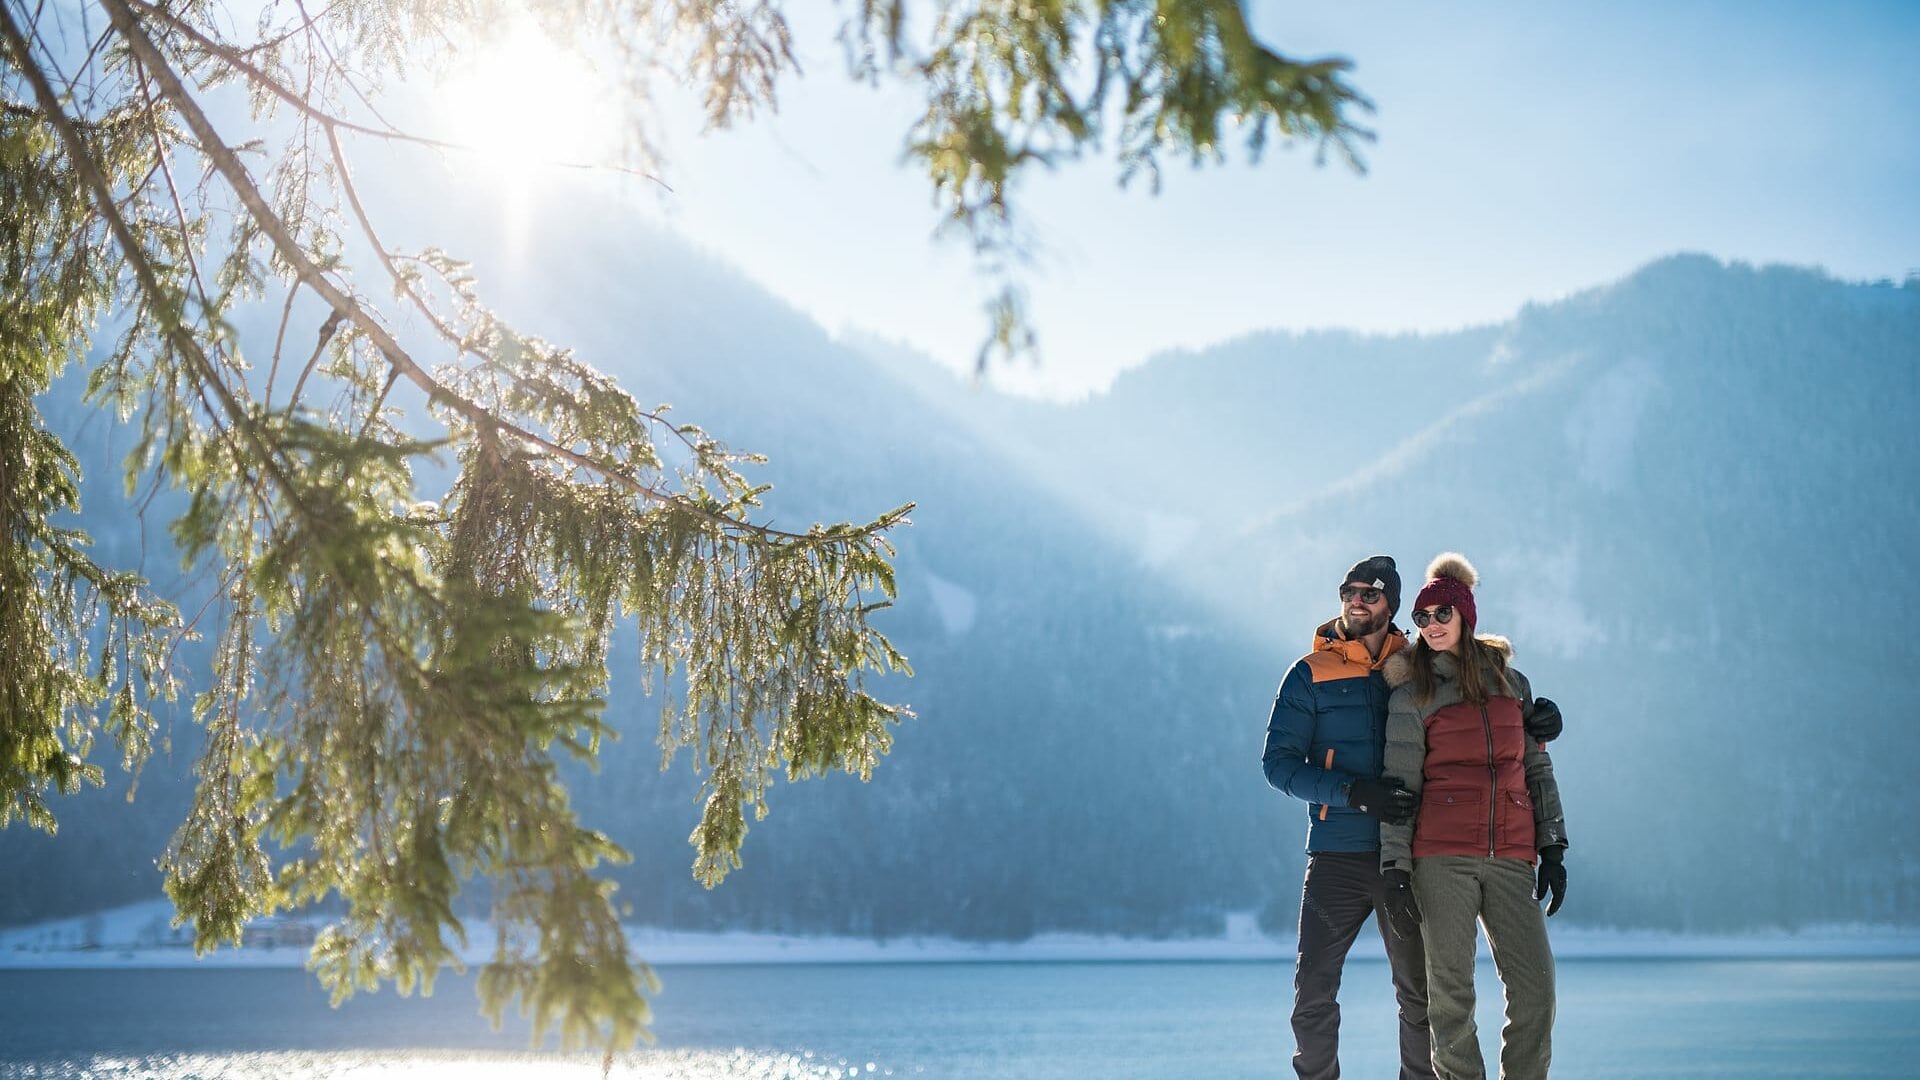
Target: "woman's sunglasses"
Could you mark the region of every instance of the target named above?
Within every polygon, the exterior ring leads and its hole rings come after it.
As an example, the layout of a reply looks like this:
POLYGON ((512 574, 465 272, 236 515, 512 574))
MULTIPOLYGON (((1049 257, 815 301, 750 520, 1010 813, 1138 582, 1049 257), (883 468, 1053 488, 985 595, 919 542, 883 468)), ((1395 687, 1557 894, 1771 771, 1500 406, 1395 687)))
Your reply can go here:
POLYGON ((1416 627, 1423 628, 1436 621, 1443 625, 1450 623, 1454 614, 1454 608, 1450 605, 1441 605, 1429 611, 1424 609, 1418 609, 1412 612, 1411 619, 1416 627))
POLYGON ((1384 594, 1381 589, 1356 585, 1343 585, 1340 590, 1339 595, 1342 602, 1350 602, 1357 597, 1367 604, 1371 605, 1379 602, 1384 594))

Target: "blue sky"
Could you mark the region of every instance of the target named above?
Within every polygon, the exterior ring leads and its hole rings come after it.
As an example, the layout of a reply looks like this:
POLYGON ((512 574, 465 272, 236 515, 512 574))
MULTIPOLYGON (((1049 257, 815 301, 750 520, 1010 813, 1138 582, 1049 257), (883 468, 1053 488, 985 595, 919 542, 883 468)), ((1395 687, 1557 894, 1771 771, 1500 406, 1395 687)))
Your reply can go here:
MULTIPOLYGON (((1353 82, 1378 105, 1365 177, 1334 160, 1316 168, 1310 147, 1272 148, 1257 168, 1236 151, 1228 165, 1198 170, 1170 161, 1160 196, 1118 188, 1110 155, 1030 178, 1019 192, 1043 249, 1028 278, 1044 355, 1039 368, 997 371, 996 381, 1024 392, 1069 397, 1103 387, 1117 372, 1167 348, 1199 346, 1262 328, 1346 327, 1367 331, 1438 330, 1507 318, 1527 300, 1548 300, 1614 279, 1659 256, 1688 249, 1730 260, 1818 265, 1845 279, 1903 278, 1920 259, 1920 3, 1411 3, 1252 4, 1253 27, 1273 49, 1295 56, 1338 53, 1354 60, 1353 82)), ((779 112, 732 132, 669 131, 664 174, 675 192, 635 194, 643 209, 836 331, 851 327, 907 343, 958 369, 969 365, 983 330, 984 285, 963 241, 938 239, 926 182, 900 163, 901 138, 916 112, 911 92, 849 84, 829 25, 793 15, 806 78, 786 85, 779 112)))

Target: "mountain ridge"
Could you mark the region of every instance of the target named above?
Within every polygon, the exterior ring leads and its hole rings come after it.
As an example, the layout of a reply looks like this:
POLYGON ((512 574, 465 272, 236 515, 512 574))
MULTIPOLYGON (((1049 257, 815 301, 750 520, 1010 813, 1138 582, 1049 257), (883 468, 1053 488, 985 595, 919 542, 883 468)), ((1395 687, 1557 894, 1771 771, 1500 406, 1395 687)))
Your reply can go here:
MULTIPOLYGON (((780 521, 866 517, 912 499, 921 506, 899 539, 902 597, 885 624, 920 673, 883 691, 917 709, 869 786, 842 777, 779 787, 729 883, 708 893, 688 879, 691 777, 659 774, 647 739, 653 708, 631 670, 617 670, 607 710, 627 731, 596 777, 574 773, 582 816, 629 846, 636 862, 614 873, 634 921, 665 927, 1016 940, 1041 932, 1213 935, 1230 913, 1257 910, 1271 933, 1296 917, 1305 807, 1266 788, 1255 763, 1272 688, 1334 607, 1333 584, 1356 557, 1389 550, 1411 584, 1433 551, 1456 546, 1487 571, 1480 604, 1489 629, 1515 633, 1520 666, 1570 717, 1556 755, 1568 801, 1574 924, 1694 931, 1858 921, 1920 926, 1920 860, 1905 852, 1822 844, 1823 830, 1870 837, 1888 810, 1834 792, 1889 789, 1920 757, 1911 732, 1888 729, 1872 753, 1832 737, 1822 711, 1911 713, 1920 695, 1893 677, 1913 651, 1892 634, 1750 670, 1742 650, 1792 650, 1796 639, 1767 616, 1806 628, 1848 584, 1885 583, 1867 609, 1889 622, 1920 599, 1910 552, 1920 540, 1914 483, 1920 440, 1902 421, 1920 407, 1920 289, 1841 284, 1814 271, 1759 269, 1683 255, 1499 323, 1435 336, 1248 335, 1132 378, 1074 407, 937 396, 938 381, 873 360, 857 332, 838 339, 726 268, 646 231, 551 229, 525 258, 560 272, 522 275, 503 301, 540 325, 578 324, 581 353, 736 447, 771 454, 769 510, 780 521), (1834 534, 1795 546, 1767 530, 1771 509, 1823 518, 1834 534), (1745 565, 1818 564, 1754 599, 1745 565), (1871 471, 1879 486, 1831 484, 1849 469, 1871 471), (1181 369, 1203 369, 1202 389, 1181 392, 1181 369)), ((23 869, 0 883, 0 922, 150 896, 155 878, 120 846, 98 858, 11 830, 0 835, 0 864, 23 869)), ((185 765, 162 761, 134 807, 113 801, 124 788, 61 801, 81 836, 152 835, 185 765)))

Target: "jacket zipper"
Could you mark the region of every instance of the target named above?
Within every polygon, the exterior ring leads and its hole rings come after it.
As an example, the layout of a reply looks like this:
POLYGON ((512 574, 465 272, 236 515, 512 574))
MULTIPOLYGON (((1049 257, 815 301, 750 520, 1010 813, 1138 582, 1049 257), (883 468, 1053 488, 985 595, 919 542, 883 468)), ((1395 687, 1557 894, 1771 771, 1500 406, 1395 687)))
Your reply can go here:
POLYGON ((1488 767, 1490 780, 1489 799, 1489 809, 1488 858, 1495 858, 1495 817, 1497 810, 1497 769, 1489 715, 1486 705, 1482 704, 1481 710, 1488 755, 1488 767))

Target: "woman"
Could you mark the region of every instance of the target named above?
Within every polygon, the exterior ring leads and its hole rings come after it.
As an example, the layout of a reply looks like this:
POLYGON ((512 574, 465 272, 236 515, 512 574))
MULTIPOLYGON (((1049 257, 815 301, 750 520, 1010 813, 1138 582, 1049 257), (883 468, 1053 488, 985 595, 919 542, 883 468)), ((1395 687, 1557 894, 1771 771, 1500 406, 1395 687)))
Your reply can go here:
POLYGON ((1480 1080, 1485 1074, 1474 1017, 1476 922, 1483 923, 1506 998, 1506 1024, 1502 1031, 1501 1076, 1506 1080, 1547 1077, 1555 1006, 1554 965, 1538 900, 1552 892, 1551 915, 1564 896, 1566 833, 1551 763, 1541 743, 1527 736, 1526 723, 1536 707, 1528 681, 1508 664, 1510 647, 1503 638, 1476 635, 1475 570, 1463 556, 1446 552, 1433 560, 1411 615, 1419 640, 1390 659, 1384 671, 1391 690, 1383 773, 1404 778, 1421 799, 1413 824, 1381 826, 1381 866, 1390 883, 1389 914, 1396 934, 1424 934, 1434 1068, 1440 1080, 1480 1080))

